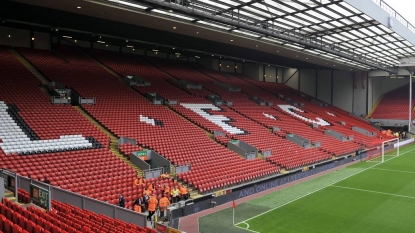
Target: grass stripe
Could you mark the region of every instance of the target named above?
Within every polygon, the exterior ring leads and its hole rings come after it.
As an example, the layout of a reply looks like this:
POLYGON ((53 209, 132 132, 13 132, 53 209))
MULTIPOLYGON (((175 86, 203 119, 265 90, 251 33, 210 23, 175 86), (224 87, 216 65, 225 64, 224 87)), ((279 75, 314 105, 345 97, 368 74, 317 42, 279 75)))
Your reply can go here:
MULTIPOLYGON (((369 167, 352 174, 341 179, 337 181, 331 183, 318 189, 303 195, 299 197, 285 203, 281 205, 275 207, 264 212, 247 219, 236 224, 234 225, 238 225, 242 223, 245 223, 251 220, 273 211, 287 205, 310 195, 333 185, 349 178, 368 170, 373 168, 384 163, 379 162, 379 163, 373 165, 369 167)), ((386 162, 392 160, 396 158, 398 158, 401 156, 391 156, 393 157, 384 161, 386 162)), ((401 155, 403 155, 415 150, 415 148, 410 150, 409 150, 400 154, 401 155)))
POLYGON ((386 171, 395 172, 406 173, 415 174, 415 172, 407 171, 400 170, 386 169, 376 168, 372 168, 372 170, 379 170, 386 171))
POLYGON ((331 187, 333 187, 345 189, 360 191, 365 192, 374 193, 379 194, 392 196, 399 197, 414 199, 415 199, 415 197, 411 196, 402 195, 389 193, 382 192, 370 190, 355 188, 343 186, 332 185, 331 187))

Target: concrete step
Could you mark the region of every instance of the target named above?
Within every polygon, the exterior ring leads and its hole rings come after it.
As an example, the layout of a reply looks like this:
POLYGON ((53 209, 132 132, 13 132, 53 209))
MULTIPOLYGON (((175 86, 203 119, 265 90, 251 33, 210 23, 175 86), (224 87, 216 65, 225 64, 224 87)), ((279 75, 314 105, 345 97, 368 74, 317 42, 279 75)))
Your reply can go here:
POLYGON ((79 106, 74 106, 75 110, 76 109, 86 118, 93 124, 107 135, 109 136, 111 141, 110 143, 110 147, 109 151, 120 159, 133 169, 138 173, 142 173, 141 169, 140 169, 133 164, 126 158, 122 155, 118 149, 118 140, 120 140, 116 137, 92 117, 79 106))
POLYGON ((280 173, 282 174, 286 174, 290 173, 290 172, 284 169, 281 169, 280 173))
POLYGON ((9 197, 13 197, 14 195, 14 193, 10 192, 12 191, 6 190, 5 191, 4 197, 9 198, 9 197))
POLYGON ((203 197, 204 196, 198 193, 194 194, 191 194, 189 198, 193 200, 203 197))
POLYGON ((48 97, 50 100, 51 96, 51 95, 48 88, 49 80, 42 74, 31 64, 20 54, 15 50, 13 49, 9 49, 9 50, 14 57, 16 57, 19 62, 29 71, 37 78, 41 81, 42 85, 40 87, 41 91, 45 93, 48 97))
POLYGON ((16 203, 20 205, 21 204, 17 202, 17 198, 14 196, 14 193, 8 190, 5 190, 4 198, 5 198, 12 202, 16 203))
POLYGON ((46 86, 48 85, 50 81, 33 66, 22 56, 15 50, 13 49, 9 49, 9 50, 12 54, 14 56, 33 74, 34 75, 42 82, 42 85, 46 86))

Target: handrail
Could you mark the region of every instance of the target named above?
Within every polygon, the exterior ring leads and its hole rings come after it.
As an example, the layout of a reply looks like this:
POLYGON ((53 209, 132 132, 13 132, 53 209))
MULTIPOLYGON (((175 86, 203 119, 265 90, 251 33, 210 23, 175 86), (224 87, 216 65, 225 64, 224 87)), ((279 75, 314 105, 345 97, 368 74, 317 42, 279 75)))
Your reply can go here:
POLYGON ((395 10, 382 0, 373 0, 371 1, 375 3, 378 5, 392 16, 400 22, 411 31, 415 34, 415 27, 410 23, 395 10))
POLYGON ((91 103, 87 101, 86 102, 85 104, 95 104, 96 102, 96 97, 85 97, 79 96, 79 104, 84 104, 82 100, 93 100, 93 102, 91 103))

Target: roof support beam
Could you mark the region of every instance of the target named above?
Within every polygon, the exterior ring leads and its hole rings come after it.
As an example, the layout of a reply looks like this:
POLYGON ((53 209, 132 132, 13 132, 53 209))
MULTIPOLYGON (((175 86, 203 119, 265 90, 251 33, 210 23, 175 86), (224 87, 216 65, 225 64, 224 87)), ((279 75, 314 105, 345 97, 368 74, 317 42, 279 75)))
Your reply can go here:
POLYGON ((264 35, 284 40, 292 43, 296 43, 307 48, 315 48, 340 57, 364 64, 371 67, 393 73, 397 72, 394 68, 389 66, 382 62, 368 58, 364 56, 356 54, 352 51, 348 51, 334 45, 323 42, 318 38, 306 36, 297 32, 289 31, 283 31, 271 30, 267 28, 258 27, 257 25, 251 25, 240 20, 239 17, 226 18, 225 16, 219 16, 203 12, 204 11, 196 10, 198 6, 195 7, 192 2, 187 6, 180 5, 158 0, 141 0, 144 2, 160 7, 193 16, 202 19, 206 19, 217 22, 244 29, 264 35))
POLYGON ((230 7, 229 9, 225 9, 215 13, 217 14, 215 15, 219 15, 222 14, 226 12, 232 12, 234 10, 239 9, 245 6, 249 6, 256 2, 258 2, 258 0, 252 0, 250 1, 237 6, 230 7))

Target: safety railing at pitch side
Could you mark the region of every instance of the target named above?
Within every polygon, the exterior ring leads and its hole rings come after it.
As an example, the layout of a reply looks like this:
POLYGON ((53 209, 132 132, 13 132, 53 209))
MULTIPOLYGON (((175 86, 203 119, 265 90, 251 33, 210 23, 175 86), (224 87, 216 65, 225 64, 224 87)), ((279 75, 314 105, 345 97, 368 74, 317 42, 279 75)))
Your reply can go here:
MULTIPOLYGON (((27 177, 21 176, 14 172, 10 170, 6 169, 0 169, 2 177, 5 177, 10 180, 7 184, 9 187, 4 187, 15 192, 17 198, 19 188, 24 190, 30 193, 30 187, 32 183, 34 183, 42 188, 46 190, 50 190, 50 199, 54 200, 75 206, 79 208, 88 210, 93 212, 97 214, 102 214, 111 218, 115 218, 123 221, 128 223, 132 223, 141 227, 147 227, 147 222, 146 215, 124 208, 114 205, 98 200, 76 193, 53 186, 48 184, 33 180, 27 177)), ((6 179, 5 181, 5 186, 6 186, 6 179)))
POLYGON ((391 7, 385 2, 382 0, 371 0, 378 5, 387 12, 393 17, 403 24, 405 26, 411 31, 414 33, 415 33, 415 27, 411 24, 403 17, 391 7))

